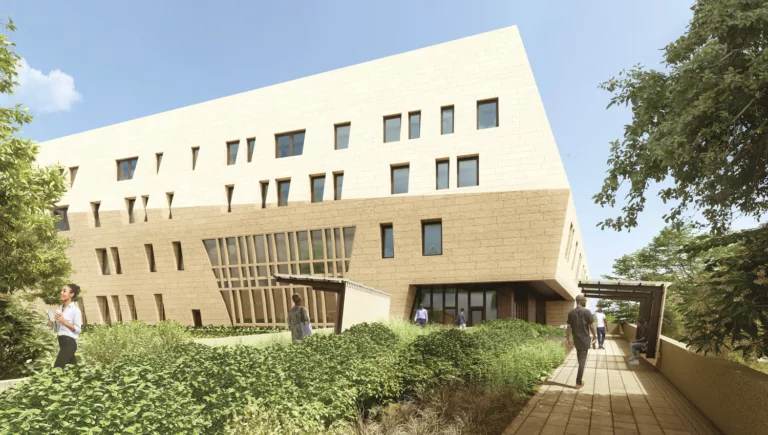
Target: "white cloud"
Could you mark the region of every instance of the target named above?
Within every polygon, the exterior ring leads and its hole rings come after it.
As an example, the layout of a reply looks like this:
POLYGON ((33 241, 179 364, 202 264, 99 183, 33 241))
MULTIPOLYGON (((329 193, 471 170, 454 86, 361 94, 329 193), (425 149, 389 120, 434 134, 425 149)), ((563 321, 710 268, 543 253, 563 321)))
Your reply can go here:
POLYGON ((18 75, 16 79, 19 85, 14 88, 14 95, 0 95, 0 104, 4 105, 20 103, 34 112, 43 113, 52 113, 69 111, 75 102, 82 100, 82 95, 75 89, 74 78, 58 69, 53 70, 47 75, 39 70, 33 68, 22 58, 17 66, 18 75))

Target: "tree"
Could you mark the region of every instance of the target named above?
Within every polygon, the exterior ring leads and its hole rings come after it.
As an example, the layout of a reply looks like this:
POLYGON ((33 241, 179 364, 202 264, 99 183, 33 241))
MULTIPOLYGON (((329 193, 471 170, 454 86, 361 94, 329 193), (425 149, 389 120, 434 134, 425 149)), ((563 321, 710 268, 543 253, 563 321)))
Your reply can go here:
POLYGON ((619 300, 614 301, 602 299, 597 302, 596 306, 603 309, 605 315, 611 317, 610 321, 621 323, 633 323, 638 318, 639 312, 639 304, 635 302, 619 300))
POLYGON ((637 66, 601 84, 602 88, 613 94, 608 107, 619 105, 631 106, 633 122, 625 127, 623 139, 612 142, 608 161, 609 169, 601 192, 594 196, 596 204, 614 207, 618 193, 628 190, 620 216, 604 220, 600 225, 618 230, 636 228, 638 214, 644 210, 647 189, 654 183, 663 183, 658 193, 664 202, 674 204, 664 217, 667 222, 685 220, 684 213, 692 207, 699 209, 715 233, 723 233, 729 228, 734 212, 757 218, 768 211, 768 31, 768 0, 698 0, 692 8, 694 14, 686 33, 664 49, 663 70, 650 70, 637 66))
MULTIPOLYGON (((56 219, 52 214, 52 209, 61 198, 66 189, 63 176, 58 167, 37 167, 35 161, 39 149, 30 140, 19 137, 22 126, 32 121, 32 117, 26 109, 17 105, 10 108, 0 107, 0 294, 20 293, 30 297, 41 297, 48 303, 57 302, 57 292, 71 271, 71 264, 66 256, 68 240, 59 236, 55 227, 56 219)), ((16 67, 20 58, 13 49, 14 45, 5 34, 0 33, 0 94, 11 94, 16 83, 16 67)), ((10 32, 16 30, 11 19, 1 27, 10 32)))
POLYGON ((759 357, 768 355, 768 227, 762 226, 754 229, 732 233, 722 236, 701 239, 686 248, 687 255, 698 256, 707 252, 719 251, 721 255, 710 255, 706 262, 702 273, 694 284, 681 293, 682 302, 679 306, 686 332, 682 340, 698 351, 720 353, 725 349, 741 351, 748 357, 759 357))
POLYGON ((31 374, 38 370, 51 365, 44 359, 54 349, 55 338, 51 330, 42 326, 46 319, 41 313, 22 304, 12 295, 0 294, 0 380, 20 378, 31 374))

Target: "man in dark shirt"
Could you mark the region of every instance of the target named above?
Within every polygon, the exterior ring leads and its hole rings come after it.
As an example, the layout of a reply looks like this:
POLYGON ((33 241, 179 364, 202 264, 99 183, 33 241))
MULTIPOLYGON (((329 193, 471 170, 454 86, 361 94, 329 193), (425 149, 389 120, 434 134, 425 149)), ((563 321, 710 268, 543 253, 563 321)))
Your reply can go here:
POLYGON ((596 330, 592 313, 586 307, 587 298, 583 295, 578 295, 576 298, 577 307, 572 310, 568 314, 568 326, 566 332, 566 341, 569 346, 571 343, 571 332, 573 336, 573 343, 577 353, 578 365, 578 369, 576 383, 576 389, 581 388, 584 384, 583 379, 583 374, 589 348, 596 340, 596 330))

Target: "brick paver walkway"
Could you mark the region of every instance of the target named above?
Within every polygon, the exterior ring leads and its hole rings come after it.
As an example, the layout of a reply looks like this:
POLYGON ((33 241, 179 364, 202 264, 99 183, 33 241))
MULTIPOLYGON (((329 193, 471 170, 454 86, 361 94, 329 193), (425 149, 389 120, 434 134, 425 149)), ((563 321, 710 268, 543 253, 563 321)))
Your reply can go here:
POLYGON ((503 435, 549 435, 572 434, 576 435, 609 434, 621 435, 630 434, 648 435, 721 434, 718 430, 648 362, 642 360, 640 365, 628 365, 626 357, 631 354, 626 340, 608 337, 605 343, 605 350, 590 350, 584 376, 585 386, 578 390, 574 389, 577 367, 575 352, 571 352, 565 361, 542 386, 503 435))

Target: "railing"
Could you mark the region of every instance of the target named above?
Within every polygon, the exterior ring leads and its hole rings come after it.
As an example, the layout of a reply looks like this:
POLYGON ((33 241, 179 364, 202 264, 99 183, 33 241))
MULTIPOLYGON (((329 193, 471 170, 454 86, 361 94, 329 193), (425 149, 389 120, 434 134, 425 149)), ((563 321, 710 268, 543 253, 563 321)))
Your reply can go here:
MULTIPOLYGON (((768 375, 717 356, 707 356, 689 351, 683 343, 661 335, 656 368, 695 406, 715 425, 725 434, 747 434, 768 433, 768 419, 768 375)), ((636 326, 623 324, 624 338, 630 341, 635 338, 636 326)))

